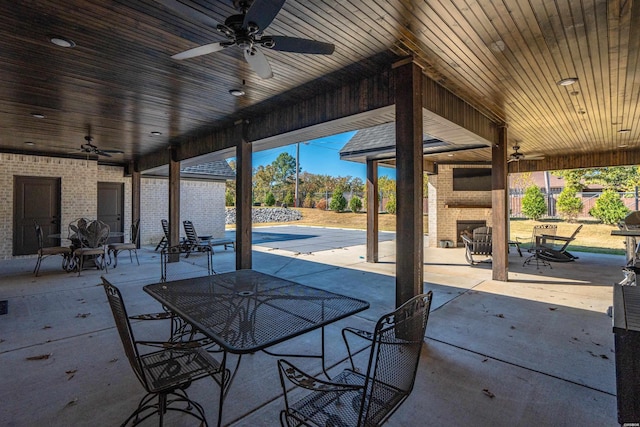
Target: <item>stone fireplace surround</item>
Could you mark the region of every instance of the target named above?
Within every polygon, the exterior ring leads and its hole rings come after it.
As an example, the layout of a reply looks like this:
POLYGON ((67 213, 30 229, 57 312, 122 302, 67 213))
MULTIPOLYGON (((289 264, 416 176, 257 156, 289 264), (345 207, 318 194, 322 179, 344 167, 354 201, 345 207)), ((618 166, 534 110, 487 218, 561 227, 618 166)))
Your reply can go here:
POLYGON ((458 246, 462 246, 458 222, 473 222, 482 226, 492 226, 491 205, 491 191, 453 191, 453 168, 477 168, 485 166, 471 165, 440 165, 438 167, 438 175, 428 175, 428 195, 429 213, 428 222, 429 226, 428 241, 430 247, 437 247, 440 240, 449 240, 458 246))

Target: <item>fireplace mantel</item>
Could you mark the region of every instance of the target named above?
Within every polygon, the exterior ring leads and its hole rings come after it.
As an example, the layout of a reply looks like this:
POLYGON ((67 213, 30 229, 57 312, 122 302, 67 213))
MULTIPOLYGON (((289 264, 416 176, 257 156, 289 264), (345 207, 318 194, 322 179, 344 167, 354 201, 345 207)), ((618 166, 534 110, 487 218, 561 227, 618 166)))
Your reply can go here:
POLYGON ((491 204, 462 204, 453 203, 449 204, 445 204, 444 207, 448 209, 481 209, 492 208, 491 204))

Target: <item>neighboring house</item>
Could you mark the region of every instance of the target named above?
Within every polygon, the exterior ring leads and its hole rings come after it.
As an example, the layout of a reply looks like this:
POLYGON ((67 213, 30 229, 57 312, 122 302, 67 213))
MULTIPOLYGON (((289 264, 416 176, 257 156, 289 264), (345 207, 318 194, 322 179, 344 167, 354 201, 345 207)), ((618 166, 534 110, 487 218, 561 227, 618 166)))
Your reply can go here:
MULTIPOLYGON (((79 217, 94 218, 106 217, 111 214, 121 230, 127 233, 131 223, 131 177, 126 175, 123 167, 98 164, 97 160, 61 158, 16 154, 0 153, 0 199, 0 259, 8 259, 17 256, 34 254, 37 247, 33 225, 35 221, 42 224, 46 234, 59 230, 64 237, 70 222, 79 217)), ((225 160, 185 169, 181 172, 181 219, 191 219, 199 233, 220 236, 224 233, 225 221, 225 209, 224 200, 226 179, 235 179, 235 175, 225 160)), ((168 178, 161 176, 142 176, 141 183, 141 243, 146 244, 157 242, 163 235, 159 220, 168 216, 168 178)))

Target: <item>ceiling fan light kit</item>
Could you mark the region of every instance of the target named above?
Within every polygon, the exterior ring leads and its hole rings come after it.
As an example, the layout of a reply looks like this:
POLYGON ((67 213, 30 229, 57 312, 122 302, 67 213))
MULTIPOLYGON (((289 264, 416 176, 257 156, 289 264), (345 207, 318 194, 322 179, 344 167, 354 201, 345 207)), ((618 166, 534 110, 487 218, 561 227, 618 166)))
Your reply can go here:
MULTIPOLYGON (((284 5, 285 0, 254 0, 253 2, 245 1, 234 1, 234 5, 241 13, 227 17, 224 24, 217 23, 216 30, 226 37, 226 41, 216 42, 196 47, 174 55, 170 58, 178 60, 183 60, 216 52, 235 45, 242 50, 246 61, 254 72, 264 80, 273 77, 271 67, 261 48, 290 53, 317 54, 331 55, 335 48, 333 44, 314 40, 284 36, 267 36, 262 33, 271 23, 284 5)), ((186 17, 194 18, 206 25, 212 25, 212 18, 175 0, 155 0, 164 6, 186 17)))

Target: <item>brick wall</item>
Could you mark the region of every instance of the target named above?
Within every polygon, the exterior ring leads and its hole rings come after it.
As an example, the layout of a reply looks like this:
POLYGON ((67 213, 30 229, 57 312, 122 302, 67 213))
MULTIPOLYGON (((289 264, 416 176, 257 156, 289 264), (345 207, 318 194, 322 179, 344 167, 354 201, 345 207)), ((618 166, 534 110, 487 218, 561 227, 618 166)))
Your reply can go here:
POLYGON ((450 165, 438 165, 438 174, 429 176, 428 180, 429 228, 429 246, 437 247, 440 240, 449 240, 456 243, 458 239, 456 225, 458 220, 473 220, 486 221, 487 226, 492 226, 491 208, 474 208, 470 206, 491 206, 491 191, 453 191, 453 169, 467 167, 478 168, 478 166, 450 165), (458 207, 445 207, 452 204, 458 207))
MULTIPOLYGON (((131 222, 131 178, 124 176, 123 167, 98 165, 96 161, 0 153, 0 259, 12 259, 13 219, 13 186, 14 176, 37 176, 61 178, 61 232, 66 233, 66 224, 79 217, 95 218, 97 214, 97 182, 118 182, 124 184, 124 229, 128 232, 131 222)), ((181 180, 181 218, 192 220, 199 234, 208 234, 220 237, 224 234, 225 222, 225 211, 224 202, 225 182, 181 180)), ((156 243, 163 236, 159 220, 168 216, 168 179, 142 178, 141 183, 141 243, 156 243)))

